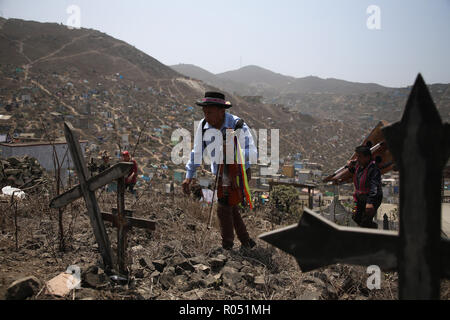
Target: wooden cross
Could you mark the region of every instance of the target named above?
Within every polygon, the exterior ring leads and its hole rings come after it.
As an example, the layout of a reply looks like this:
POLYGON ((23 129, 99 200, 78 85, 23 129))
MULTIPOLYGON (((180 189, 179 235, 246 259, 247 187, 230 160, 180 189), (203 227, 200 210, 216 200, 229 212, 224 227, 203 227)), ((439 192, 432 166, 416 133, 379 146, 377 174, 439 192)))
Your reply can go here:
POLYGON ((399 273, 399 299, 440 299, 440 277, 450 278, 450 240, 441 238, 441 179, 444 166, 450 154, 450 126, 442 122, 424 81, 419 73, 410 95, 401 121, 382 130, 400 171, 400 231, 396 232, 338 226, 308 209, 305 210, 299 223, 282 229, 263 234, 259 237, 295 257, 301 269, 305 272, 335 263, 370 265, 374 264, 387 271, 397 269, 399 273))
POLYGON ((74 164, 80 184, 60 195, 52 199, 50 203, 50 208, 59 208, 68 204, 81 197, 85 200, 87 210, 98 246, 101 254, 106 271, 110 272, 113 267, 113 262, 109 238, 106 232, 103 220, 111 221, 114 227, 118 228, 117 260, 119 274, 128 275, 126 259, 127 237, 127 231, 132 227, 144 228, 151 230, 155 230, 155 221, 134 218, 130 216, 132 212, 125 209, 125 203, 124 199, 125 189, 124 177, 128 174, 133 165, 131 162, 122 162, 115 165, 95 176, 87 179, 87 170, 82 155, 81 149, 77 139, 74 137, 73 128, 68 122, 64 124, 65 135, 74 164), (113 181, 117 180, 118 184, 117 197, 117 208, 113 209, 113 213, 101 212, 98 205, 95 194, 95 190, 113 181))

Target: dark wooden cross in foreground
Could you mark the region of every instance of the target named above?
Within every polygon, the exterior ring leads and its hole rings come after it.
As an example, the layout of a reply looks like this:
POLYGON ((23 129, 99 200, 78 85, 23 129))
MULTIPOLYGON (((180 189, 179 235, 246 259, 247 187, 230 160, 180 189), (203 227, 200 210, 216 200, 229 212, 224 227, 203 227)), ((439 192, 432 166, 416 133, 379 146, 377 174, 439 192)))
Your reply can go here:
POLYGON ((440 278, 450 278, 450 240, 441 238, 441 180, 444 167, 450 153, 450 125, 442 122, 423 79, 419 74, 409 97, 401 121, 383 129, 386 140, 400 171, 400 231, 396 232, 338 226, 308 209, 305 210, 299 224, 295 225, 261 235, 260 238, 294 256, 303 272, 332 264, 341 263, 363 265, 377 265, 384 271, 397 269, 399 273, 399 299, 440 299, 440 278))
POLYGON ((74 163, 75 168, 80 184, 51 200, 50 205, 51 208, 59 208, 68 204, 81 197, 85 200, 87 210, 98 246, 106 271, 110 272, 113 268, 113 261, 109 239, 104 224, 103 220, 111 221, 118 230, 117 256, 118 270, 121 275, 128 275, 126 254, 127 242, 127 231, 132 227, 144 228, 151 230, 155 230, 155 222, 131 217, 132 212, 125 209, 125 189, 124 176, 127 176, 133 164, 130 162, 122 162, 115 165, 95 176, 88 179, 87 170, 83 158, 81 149, 77 139, 74 137, 73 128, 69 123, 65 123, 64 127, 66 140, 74 163), (117 197, 117 208, 113 209, 113 213, 101 212, 98 205, 95 194, 95 190, 113 181, 117 180, 118 184, 117 197))

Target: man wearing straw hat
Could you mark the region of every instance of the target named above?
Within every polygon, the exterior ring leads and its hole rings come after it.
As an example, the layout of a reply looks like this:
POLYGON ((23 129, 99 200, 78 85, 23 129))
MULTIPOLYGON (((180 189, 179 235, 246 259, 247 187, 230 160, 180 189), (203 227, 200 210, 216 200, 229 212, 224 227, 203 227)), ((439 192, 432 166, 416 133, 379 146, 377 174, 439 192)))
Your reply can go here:
MULTIPOLYGON (((183 191, 189 195, 191 183, 197 168, 201 162, 204 150, 210 151, 209 156, 211 160, 211 172, 216 175, 216 179, 223 187, 233 185, 234 181, 230 181, 227 175, 226 169, 221 172, 218 165, 223 160, 229 159, 221 154, 222 158, 218 162, 214 161, 216 149, 207 148, 209 144, 214 143, 215 137, 203 139, 203 136, 210 130, 219 130, 221 137, 225 137, 228 129, 236 130, 239 126, 245 134, 245 146, 242 146, 245 157, 245 173, 250 180, 250 163, 249 159, 255 159, 257 151, 249 128, 240 118, 224 111, 232 106, 230 102, 225 100, 224 94, 217 92, 206 92, 204 98, 195 103, 203 108, 204 117, 197 128, 194 146, 190 156, 190 159, 186 166, 187 171, 186 178, 182 183, 183 191), (200 155, 200 161, 198 161, 198 155, 200 155)), ((236 231, 237 236, 244 248, 253 248, 256 244, 250 237, 240 214, 238 205, 231 205, 226 195, 219 196, 217 209, 222 239, 222 247, 227 250, 232 250, 234 243, 234 231, 236 231)), ((227 149, 223 146, 223 152, 227 149)), ((242 181, 242 173, 239 180, 242 181)), ((226 168, 225 165, 221 168, 226 168)))

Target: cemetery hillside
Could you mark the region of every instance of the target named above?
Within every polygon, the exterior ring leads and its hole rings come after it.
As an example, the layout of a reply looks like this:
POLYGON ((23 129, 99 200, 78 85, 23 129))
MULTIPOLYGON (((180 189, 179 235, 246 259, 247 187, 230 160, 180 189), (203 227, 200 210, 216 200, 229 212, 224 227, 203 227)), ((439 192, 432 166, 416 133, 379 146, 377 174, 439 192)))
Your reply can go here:
MULTIPOLYGON (((394 300, 403 297, 404 275, 410 272, 401 263, 400 217, 406 217, 399 206, 409 200, 402 199, 400 173, 409 176, 404 154, 428 156, 414 164, 428 174, 419 177, 441 198, 424 200, 426 210, 442 210, 439 238, 428 247, 448 254, 450 229, 450 169, 447 158, 425 163, 447 149, 450 117, 450 83, 424 83, 420 75, 406 87, 392 88, 373 83, 362 83, 312 76, 297 78, 252 65, 216 74, 193 64, 166 65, 135 47, 98 30, 0 17, 0 299, 68 300, 394 300), (205 96, 205 92, 222 92, 233 106, 227 111, 240 118, 256 133, 256 143, 267 142, 268 160, 276 143, 273 133, 278 132, 280 162, 276 172, 264 176, 268 163, 252 163, 248 183, 253 209, 243 205, 239 211, 255 246, 243 247, 236 236, 231 251, 223 246, 220 220, 215 210, 220 205, 213 196, 217 183, 209 165, 202 164, 198 169, 189 194, 182 193, 187 163, 173 163, 173 149, 182 141, 171 137, 176 129, 187 129, 192 143, 185 158, 193 147, 195 127, 204 116, 203 109, 195 103, 205 96), (370 140, 369 149, 380 158, 382 200, 373 222, 380 233, 360 227, 352 218, 355 209, 353 180, 346 162, 356 160, 355 147, 370 140), (442 144, 429 151, 417 150, 433 144, 413 141, 411 129, 438 135, 444 133, 435 140, 442 144), (135 193, 129 192, 126 178, 133 165, 120 157, 126 149, 137 164, 135 193), (381 287, 373 290, 368 285, 367 265, 380 264, 381 287), (429 111, 433 102, 437 112, 414 122, 420 112, 414 107, 426 105, 429 111), (110 156, 108 167, 101 169, 103 153, 110 156), (290 247, 291 239, 302 239, 302 244, 290 247), (385 260, 366 264, 370 257, 385 260), (362 238, 347 238, 347 231, 362 238), (262 137, 260 129, 267 129, 267 138, 262 137), (65 285, 72 280, 79 284, 75 287, 65 285), (370 253, 360 248, 367 243, 370 253), (347 244, 344 250, 337 238, 347 244), (403 116, 408 109, 411 116, 403 116), (404 151, 393 150, 394 145, 404 151)), ((449 262, 443 258, 437 264, 437 294, 443 300, 450 300, 449 262)), ((418 186, 409 190, 418 194, 425 189, 418 186)))

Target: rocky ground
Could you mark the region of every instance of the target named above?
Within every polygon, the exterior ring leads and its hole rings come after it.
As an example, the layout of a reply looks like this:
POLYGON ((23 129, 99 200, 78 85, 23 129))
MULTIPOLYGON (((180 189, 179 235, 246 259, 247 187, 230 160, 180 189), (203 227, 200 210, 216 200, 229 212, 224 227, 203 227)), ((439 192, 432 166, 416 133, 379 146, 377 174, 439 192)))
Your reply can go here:
POLYGON ((11 157, 7 159, 0 159, 0 188, 8 185, 14 187, 24 189, 45 181, 44 174, 44 170, 35 158, 27 156, 22 157, 11 157))
MULTIPOLYGON (((57 299, 189 299, 250 299, 254 300, 299 299, 397 299, 397 273, 383 273, 380 290, 369 290, 366 285, 367 278, 366 267, 335 265, 306 273, 301 272, 294 258, 257 239, 256 248, 244 250, 236 243, 232 251, 224 251, 220 246, 220 236, 215 219, 212 230, 206 230, 209 208, 181 194, 166 195, 153 190, 136 200, 127 194, 127 208, 133 208, 137 217, 157 220, 156 232, 135 229, 131 232, 128 244, 130 279, 126 284, 118 284, 109 280, 102 270, 99 255, 88 217, 84 214, 85 208, 83 201, 78 200, 63 211, 65 252, 59 251, 58 211, 48 209, 49 197, 44 189, 42 192, 29 196, 18 203, 17 208, 6 201, 0 204, 0 298, 57 299), (71 264, 81 267, 82 284, 80 289, 74 290, 63 298, 46 294, 45 283, 66 270, 71 264), (18 246, 16 251, 14 218, 17 214, 18 246)), ((264 208, 254 212, 245 212, 243 216, 252 237, 256 239, 259 234, 282 226, 270 223, 269 208, 264 208)), ((114 195, 98 192, 99 204, 102 210, 109 210, 115 203, 114 195)), ((114 229, 106 222, 107 228, 114 251, 117 237, 114 229)), ((442 281, 442 299, 450 298, 449 283, 442 281)))

